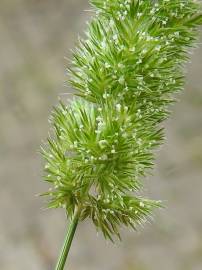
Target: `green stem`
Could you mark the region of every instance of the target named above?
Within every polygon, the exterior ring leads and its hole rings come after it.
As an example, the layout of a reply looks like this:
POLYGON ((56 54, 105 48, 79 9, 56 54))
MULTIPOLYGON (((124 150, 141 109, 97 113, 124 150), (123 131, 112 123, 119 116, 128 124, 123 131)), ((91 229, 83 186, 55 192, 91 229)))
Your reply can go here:
POLYGON ((63 246, 59 257, 58 260, 57 264, 55 268, 55 270, 63 270, 65 265, 66 261, 71 245, 73 239, 78 223, 80 212, 80 211, 78 207, 75 211, 74 215, 71 220, 68 228, 67 231, 63 246))

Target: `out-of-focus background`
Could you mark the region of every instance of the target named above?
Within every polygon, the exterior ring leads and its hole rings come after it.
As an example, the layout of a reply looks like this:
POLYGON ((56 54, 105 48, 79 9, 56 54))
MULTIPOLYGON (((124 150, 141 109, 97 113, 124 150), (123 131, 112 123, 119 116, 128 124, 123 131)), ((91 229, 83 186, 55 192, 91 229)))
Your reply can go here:
MULTIPOLYGON (((70 49, 74 47, 79 33, 83 31, 86 19, 90 16, 90 12, 82 12, 90 8, 86 0, 0 0, 0 7, 0 270, 52 270, 60 248, 62 244, 66 223, 63 210, 43 210, 44 204, 43 199, 34 196, 48 188, 42 181, 42 162, 38 151, 42 139, 46 139, 49 128, 48 119, 53 105, 57 104, 57 96, 71 90, 64 87, 66 61, 63 56, 71 56, 70 49)), ((188 64, 186 90, 180 97, 180 103, 175 105, 172 117, 166 124, 167 141, 157 154, 157 164, 153 176, 145 180, 145 188, 144 193, 152 198, 165 200, 166 210, 157 212, 155 221, 152 225, 148 224, 144 229, 137 233, 130 231, 123 231, 123 242, 113 245, 104 241, 101 234, 97 236, 94 228, 90 223, 86 222, 79 226, 71 251, 67 269, 78 270, 202 270, 202 88, 202 45, 192 57, 192 63, 188 64)))

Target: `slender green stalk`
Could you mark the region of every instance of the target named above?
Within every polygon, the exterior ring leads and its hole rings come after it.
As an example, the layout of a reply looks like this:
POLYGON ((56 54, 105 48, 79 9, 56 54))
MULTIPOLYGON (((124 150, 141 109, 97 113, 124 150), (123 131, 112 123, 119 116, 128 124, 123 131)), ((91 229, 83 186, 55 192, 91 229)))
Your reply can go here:
POLYGON ((81 211, 77 208, 74 214, 74 215, 71 220, 67 230, 66 235, 63 246, 61 250, 60 256, 59 256, 57 264, 55 268, 55 270, 63 270, 65 265, 68 254, 72 243, 73 238, 75 234, 75 233, 78 223, 80 212, 81 211))

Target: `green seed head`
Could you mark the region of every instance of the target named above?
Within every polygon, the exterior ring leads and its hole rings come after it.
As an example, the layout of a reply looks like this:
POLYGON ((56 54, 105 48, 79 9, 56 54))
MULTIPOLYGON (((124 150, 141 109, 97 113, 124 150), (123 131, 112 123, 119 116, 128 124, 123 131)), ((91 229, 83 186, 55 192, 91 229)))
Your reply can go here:
POLYGON ((163 133, 159 124, 169 116, 168 106, 174 101, 174 94, 182 89, 184 81, 182 67, 188 56, 186 50, 193 45, 197 35, 197 26, 202 23, 202 19, 197 1, 161 0, 157 1, 141 0, 90 0, 96 14, 89 24, 85 40, 79 40, 79 45, 74 52, 73 59, 69 72, 69 82, 77 91, 77 96, 68 107, 62 103, 53 111, 51 121, 55 134, 48 139, 48 145, 41 148, 46 162, 44 179, 52 184, 52 189, 46 193, 50 197, 49 208, 65 207, 69 217, 73 215, 75 208, 80 207, 81 211, 80 219, 91 218, 96 227, 102 231, 105 237, 112 239, 114 234, 119 236, 119 228, 122 224, 135 228, 138 224, 143 223, 150 216, 153 209, 160 206, 161 202, 141 198, 137 195, 142 186, 142 179, 153 166, 154 150, 163 141, 163 133))

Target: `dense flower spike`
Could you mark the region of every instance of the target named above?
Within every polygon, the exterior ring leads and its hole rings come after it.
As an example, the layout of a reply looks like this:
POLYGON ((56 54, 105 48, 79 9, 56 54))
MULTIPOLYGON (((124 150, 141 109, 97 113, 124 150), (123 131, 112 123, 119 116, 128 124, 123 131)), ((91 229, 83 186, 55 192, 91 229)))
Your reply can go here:
POLYGON ((153 209, 160 206, 160 202, 148 200, 132 195, 139 191, 142 185, 142 177, 152 168, 154 156, 153 151, 162 141, 163 137, 162 129, 158 125, 169 116, 168 105, 174 101, 173 95, 183 88, 183 65, 187 58, 187 49, 192 46, 196 38, 197 26, 202 23, 198 1, 183 0, 91 0, 91 4, 95 9, 96 14, 89 24, 86 39, 79 41, 79 46, 75 51, 71 67, 69 71, 71 85, 77 90, 78 97, 68 107, 61 103, 54 111, 51 118, 56 135, 48 139, 49 146, 43 148, 43 154, 47 162, 45 166, 45 179, 54 186, 45 194, 51 197, 49 207, 64 207, 71 218, 77 206, 81 209, 80 220, 90 217, 98 229, 102 230, 105 237, 112 239, 113 234, 119 236, 119 226, 123 224, 134 228, 149 217, 153 209))

